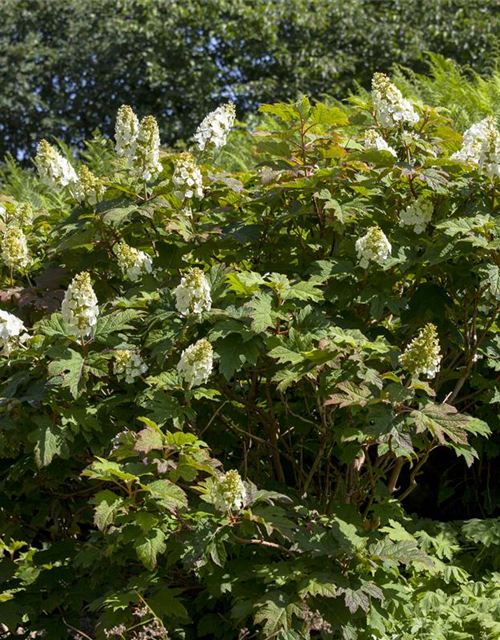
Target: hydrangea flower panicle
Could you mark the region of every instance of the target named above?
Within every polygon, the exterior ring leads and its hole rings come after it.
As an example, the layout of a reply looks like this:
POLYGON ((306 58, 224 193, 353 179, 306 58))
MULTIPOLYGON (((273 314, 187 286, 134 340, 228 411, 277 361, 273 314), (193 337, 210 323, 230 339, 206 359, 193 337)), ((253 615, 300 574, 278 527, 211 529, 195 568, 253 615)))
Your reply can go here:
POLYGON ((379 227, 371 227, 365 235, 361 237, 356 241, 355 246, 360 266, 366 269, 371 261, 383 265, 391 253, 392 246, 383 232, 379 227))
POLYGON ((137 281, 144 273, 152 273, 152 259, 144 252, 128 245, 124 242, 121 242, 114 247, 114 250, 118 260, 118 264, 123 274, 127 276, 132 281, 137 281))
POLYGON ((203 180, 201 172, 199 168, 196 164, 192 155, 188 152, 183 152, 178 157, 174 172, 172 179, 176 189, 176 195, 182 200, 187 199, 189 200, 195 197, 203 198, 203 180))
POLYGON ((210 286, 208 281, 204 274, 200 269, 195 267, 190 269, 186 275, 182 278, 180 283, 173 292, 176 298, 176 309, 184 316, 191 314, 200 314, 205 310, 209 311, 212 303, 210 286))
POLYGON ((42 182, 55 190, 59 190, 78 181, 77 175, 74 169, 67 159, 58 152, 45 140, 41 140, 38 146, 35 161, 42 182))
POLYGON ((225 145, 229 133, 234 124, 236 115, 234 106, 231 102, 220 106, 216 110, 207 115, 198 127, 194 138, 201 152, 209 148, 218 149, 225 145))
POLYGON ((86 202, 91 205, 94 205, 101 201, 104 195, 106 189, 102 181, 98 178, 83 164, 79 171, 78 180, 73 187, 73 194, 76 200, 80 202, 86 202))
POLYGON ((5 231, 1 243, 1 256, 5 265, 11 269, 20 270, 27 267, 30 262, 30 260, 26 237, 21 228, 13 226, 9 226, 5 231))
POLYGON ((125 159, 129 165, 132 165, 135 154, 136 142, 139 131, 139 120, 131 107, 127 105, 123 105, 118 109, 115 127, 115 149, 118 157, 125 159))
POLYGON ((214 506, 221 512, 234 511, 238 511, 245 505, 247 498, 247 491, 242 479, 237 470, 230 470, 215 480, 214 502, 214 506))
POLYGON ((400 226, 406 227, 412 227, 416 234, 420 234, 423 232, 432 219, 433 211, 433 203, 424 198, 419 198, 407 206, 399 215, 400 226))
POLYGON ((143 361, 139 353, 128 349, 121 349, 114 352, 115 357, 114 372, 120 379, 124 378, 127 383, 133 383, 135 379, 147 371, 148 367, 143 361))
POLYGON ((0 346, 2 349, 2 354, 9 357, 13 351, 23 345, 28 338, 29 337, 26 331, 26 328, 21 320, 12 314, 2 310, 0 310, 0 346))
POLYGON ((135 152, 133 160, 134 169, 137 176, 146 182, 152 179, 162 171, 162 166, 159 160, 160 154, 160 138, 158 125, 154 116, 147 116, 140 121, 139 130, 135 143, 135 152))
POLYGON ((365 148, 370 149, 375 149, 379 151, 387 151, 397 158, 397 153, 393 148, 389 146, 385 139, 374 129, 370 129, 365 132, 364 144, 365 148))
POLYGON ((410 101, 404 98, 399 90, 389 81, 388 77, 381 73, 375 73, 372 82, 372 97, 377 119, 382 127, 387 128, 392 128, 405 123, 413 125, 419 121, 419 117, 410 101))
POLYGON ((208 380, 213 368, 213 349, 210 343, 205 339, 201 339, 184 350, 181 355, 177 368, 180 377, 184 379, 189 388, 200 385, 208 380))
POLYGON ((491 177, 500 176, 500 133, 496 126, 495 121, 493 117, 488 117, 471 126, 464 134, 462 148, 451 156, 451 159, 467 164, 476 164, 487 176, 491 177))
POLYGON ((441 357, 439 341, 436 328, 434 324, 428 323, 408 345, 399 359, 402 367, 413 375, 418 375, 422 374, 430 378, 435 377, 440 365, 441 357))
POLYGON ((82 338, 90 334, 92 328, 97 322, 99 311, 96 296, 92 287, 89 272, 81 272, 74 277, 66 292, 61 307, 61 311, 64 321, 67 323, 70 334, 82 338))

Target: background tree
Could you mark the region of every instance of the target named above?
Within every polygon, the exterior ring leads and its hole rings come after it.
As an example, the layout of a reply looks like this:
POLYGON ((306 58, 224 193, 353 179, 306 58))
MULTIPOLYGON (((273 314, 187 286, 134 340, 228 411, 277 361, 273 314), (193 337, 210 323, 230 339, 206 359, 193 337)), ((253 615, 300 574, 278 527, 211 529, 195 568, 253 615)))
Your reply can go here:
POLYGON ((52 135, 77 145, 97 127, 108 135, 112 129, 112 115, 122 103, 131 103, 140 114, 157 113, 163 141, 169 143, 191 135, 202 116, 229 97, 236 102, 239 118, 264 102, 295 98, 300 91, 315 97, 324 92, 343 98, 356 81, 367 87, 374 71, 385 71, 395 62, 423 71, 422 51, 438 52, 483 71, 496 44, 500 7, 496 1, 432 0, 386 0, 286 0, 192 0, 161 2, 154 0, 120 0, 111 3, 98 0, 3 0, 0 9, 0 155, 10 152, 21 158, 32 151, 38 137, 52 135))

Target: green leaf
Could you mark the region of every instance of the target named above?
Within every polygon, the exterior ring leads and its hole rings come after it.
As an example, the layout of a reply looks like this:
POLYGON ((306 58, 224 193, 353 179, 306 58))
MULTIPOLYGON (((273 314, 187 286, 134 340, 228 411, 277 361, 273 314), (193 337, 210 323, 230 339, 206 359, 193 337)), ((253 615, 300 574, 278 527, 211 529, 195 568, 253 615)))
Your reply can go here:
POLYGON ((158 450, 162 450, 164 445, 164 440, 162 432, 158 428, 150 427, 149 426, 137 433, 137 439, 134 446, 134 450, 146 454, 155 449, 158 450))
POLYGON ((72 395, 75 399, 79 397, 83 389, 84 371, 84 360, 81 354, 71 348, 63 351, 58 351, 59 359, 55 360, 48 365, 48 372, 51 377, 62 376, 62 387, 68 387, 72 395))
POLYGON ((94 523, 100 531, 104 531, 110 524, 113 524, 115 517, 123 509, 125 502, 123 498, 109 490, 104 490, 97 493, 95 497, 91 501, 91 503, 96 505, 94 512, 94 523))
POLYGON ((241 337, 236 334, 231 334, 224 338, 217 340, 214 345, 214 350, 219 357, 219 369, 226 379, 230 380, 234 374, 238 371, 245 365, 255 365, 260 354, 261 348, 261 342, 254 339, 246 342, 242 342, 241 337))
POLYGON ((234 273, 234 272, 227 275, 226 279, 229 285, 229 288, 238 293, 245 296, 250 296, 259 290, 260 286, 264 285, 265 281, 260 274, 253 272, 246 272, 234 273))
POLYGON ((165 552, 166 548, 165 535, 159 528, 154 528, 146 534, 140 537, 136 542, 134 546, 138 557, 147 569, 152 570, 157 566, 157 556, 165 552))
POLYGON ((40 425, 34 433, 36 440, 34 451, 35 455, 35 460, 38 467, 45 467, 49 465, 55 457, 67 452, 67 448, 60 425, 53 424, 46 416, 40 416, 37 421, 40 425))
POLYGON ((348 117, 345 112, 337 107, 328 106, 322 103, 317 103, 313 108, 311 112, 311 120, 316 124, 338 127, 347 125, 349 122, 348 117))
POLYGON ((322 290, 318 288, 322 283, 317 280, 312 279, 308 281, 301 281, 284 290, 281 294, 282 300, 296 299, 306 301, 310 300, 318 302, 323 299, 324 295, 322 290))
POLYGON ((303 618, 303 610, 301 605, 290 596, 284 592, 279 590, 275 590, 268 593, 256 603, 257 610, 254 616, 255 624, 262 624, 262 631, 265 637, 275 634, 281 630, 285 631, 289 631, 294 627, 293 617, 303 618))
POLYGON ((99 317, 97 322, 91 334, 94 339, 101 342, 106 342, 112 333, 132 329, 134 327, 129 323, 136 319, 141 315, 140 311, 133 309, 127 309, 125 310, 99 317))
POLYGON ((186 494, 180 487, 166 479, 160 479, 146 485, 142 485, 145 489, 151 493, 153 497, 158 498, 158 502, 169 511, 173 512, 186 507, 188 503, 186 494))
POLYGON ((358 405, 362 407, 366 406, 373 399, 373 395, 369 388, 364 385, 357 385, 354 383, 349 381, 345 381, 338 384, 337 387, 342 393, 336 393, 331 395, 328 400, 325 401, 324 405, 327 406, 334 404, 338 404, 340 408, 349 406, 358 405))
POLYGON ((166 617, 169 618, 176 618, 181 620, 184 622, 189 622, 190 620, 187 610, 177 597, 184 591, 179 588, 161 588, 152 596, 148 598, 147 603, 154 613, 160 618, 166 617))
POLYGON ((269 327, 273 325, 272 302, 272 298, 268 295, 264 293, 258 293, 246 306, 254 310, 249 314, 252 318, 252 328, 254 332, 259 333, 264 331, 269 327))
POLYGON ((283 346, 278 346, 271 350, 268 355, 273 358, 276 358, 280 364, 287 363, 297 364, 304 360, 304 356, 283 346))
POLYGON ((485 273, 485 277, 481 284, 482 286, 487 285, 492 296, 498 300, 500 300, 500 270, 498 266, 494 264, 490 264, 484 268, 485 273))
POLYGON ((462 531, 466 538, 487 547, 493 546, 500 547, 500 519, 488 519, 482 520, 476 519, 472 519, 462 524, 462 531))
POLYGON ((132 213, 138 210, 137 204, 127 204, 127 199, 116 199, 114 200, 109 200, 98 204, 97 209, 97 213, 105 223, 115 227, 120 227, 121 223, 129 219, 132 213), (116 206, 121 204, 123 206, 116 206))
POLYGON ((301 598, 304 598, 308 595, 315 597, 316 596, 320 596, 330 598, 334 598, 338 596, 338 589, 336 584, 332 580, 332 573, 313 573, 311 576, 301 582, 298 587, 298 592, 301 598))
POLYGON ((60 338, 68 336, 67 326, 60 313, 53 313, 49 318, 40 320, 35 326, 38 332, 46 336, 53 338, 60 338))
POLYGON ((413 418, 418 432, 430 431, 438 440, 442 444, 446 444, 447 438, 455 443, 464 445, 468 443, 466 430, 470 420, 468 417, 457 413, 456 408, 450 405, 429 403, 421 409, 412 411, 409 417, 413 418))
POLYGON ((124 470, 123 466, 115 462, 98 457, 96 457, 96 461, 81 473, 84 475, 98 480, 113 481, 117 478, 126 482, 136 480, 137 476, 124 470))

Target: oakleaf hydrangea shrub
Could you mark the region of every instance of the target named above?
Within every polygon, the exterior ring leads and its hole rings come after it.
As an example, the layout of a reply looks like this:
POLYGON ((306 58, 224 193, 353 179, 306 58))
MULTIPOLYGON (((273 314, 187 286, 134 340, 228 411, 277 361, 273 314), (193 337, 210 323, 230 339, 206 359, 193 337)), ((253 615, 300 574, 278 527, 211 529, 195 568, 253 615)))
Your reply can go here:
MULTIPOLYGON (((253 142, 257 169, 232 173, 216 162, 234 121, 234 109, 226 105, 204 119, 188 151, 163 150, 153 114, 140 121, 130 106, 118 110, 115 141, 98 140, 78 162, 41 140, 35 164, 41 181, 39 207, 1 195, 2 238, 0 456, 0 619, 11 634, 20 628, 51 640, 74 638, 186 638, 376 639, 498 636, 498 619, 485 604, 498 586, 498 531, 493 520, 484 536, 476 520, 440 531, 405 514, 422 484, 427 462, 444 450, 472 469, 489 433, 498 431, 500 347, 498 323, 500 293, 498 133, 495 122, 481 123, 462 138, 439 111, 409 102, 383 75, 374 77, 372 102, 357 102, 354 114, 303 98, 293 104, 263 105, 261 111, 272 126, 258 129, 253 142), (472 615, 469 594, 480 600, 484 616, 472 615), (447 597, 458 615, 446 615, 447 597)), ((485 512, 499 506, 490 491, 485 512)))

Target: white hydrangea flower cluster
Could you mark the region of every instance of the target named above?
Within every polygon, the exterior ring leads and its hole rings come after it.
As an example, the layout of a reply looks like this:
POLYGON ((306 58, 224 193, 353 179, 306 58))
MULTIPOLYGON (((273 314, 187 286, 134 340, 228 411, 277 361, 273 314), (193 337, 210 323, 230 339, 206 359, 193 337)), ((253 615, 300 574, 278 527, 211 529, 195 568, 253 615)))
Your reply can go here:
POLYGON ((144 181, 149 181, 162 171, 162 166, 159 161, 160 153, 160 138, 158 125, 154 116, 147 116, 141 120, 138 134, 135 143, 135 153, 133 161, 136 175, 144 181))
POLYGON ((74 169, 67 159, 54 149, 46 140, 42 140, 38 145, 35 161, 42 182, 54 189, 59 190, 78 181, 77 175, 74 169))
POLYGON ((424 231, 426 227, 431 221, 433 213, 433 204, 427 199, 423 198, 419 198, 407 206, 405 210, 401 212, 399 216, 400 222, 400 226, 407 227, 413 227, 415 233, 420 234, 424 231))
POLYGON ((203 198, 203 180, 201 172, 199 168, 196 164, 192 155, 188 152, 184 152, 179 155, 172 179, 176 189, 176 194, 181 200, 186 199, 191 199, 195 197, 203 198))
POLYGON ((194 137, 200 151, 210 148, 217 149, 225 145, 229 133, 234 124, 236 115, 234 104, 229 103, 219 106, 216 110, 207 115, 198 127, 194 137))
POLYGON ((80 202, 86 202, 91 205, 94 205, 101 201, 105 193, 106 189, 102 181, 98 178, 84 165, 81 166, 78 176, 78 182, 76 182, 72 188, 73 194, 76 200, 80 202))
POLYGON ((4 263, 8 268, 20 270, 28 266, 30 260, 26 237, 21 228, 12 226, 5 230, 1 243, 1 256, 4 263))
POLYGON ((239 473, 235 470, 230 470, 215 480, 211 493, 216 509, 223 512, 240 510, 245 504, 247 499, 247 490, 239 473))
POLYGON ((397 88, 391 83, 386 75, 381 73, 375 73, 372 82, 372 98, 377 119, 382 127, 387 128, 393 128, 401 124, 406 123, 413 125, 419 121, 419 117, 409 100, 405 99, 397 88))
POLYGON ((429 322, 407 346, 403 354, 400 356, 399 360, 403 368, 414 375, 423 374, 430 378, 434 378, 439 368, 441 360, 440 346, 436 326, 429 322))
POLYGON ((387 151, 397 158, 397 153, 393 148, 389 146, 385 139, 374 129, 370 129, 365 132, 364 144, 365 148, 370 149, 375 149, 379 151, 387 151))
POLYGON ((147 371, 148 367, 142 359, 139 353, 128 349, 115 350, 115 357, 114 372, 118 377, 120 379, 124 378, 127 383, 133 383, 135 379, 147 371))
POLYGON ((500 133, 496 126, 494 118, 488 117, 470 127, 464 134, 462 149, 452 155, 451 159, 456 160, 460 162, 476 164, 487 176, 491 177, 500 176, 500 133))
POLYGON ((81 272, 74 277, 66 292, 62 303, 61 310, 64 321, 68 324, 69 330, 72 335, 82 338, 89 334, 93 326, 96 324, 99 311, 97 298, 91 284, 90 275, 86 272, 81 272))
POLYGON ((130 106, 124 104, 118 111, 115 126, 115 149, 118 156, 124 158, 129 166, 134 168, 134 173, 144 181, 149 181, 162 171, 162 166, 159 161, 160 153, 160 138, 158 125, 154 116, 147 116, 140 121, 130 106))
POLYGON ((22 346, 29 337, 26 331, 26 328, 21 320, 12 314, 2 310, 0 310, 0 346, 2 349, 2 354, 9 357, 13 350, 22 346))
POLYGON ((205 310, 210 311, 212 302, 210 285, 205 275, 200 269, 195 267, 190 269, 184 277, 182 277, 181 281, 174 291, 176 299, 176 309, 184 316, 191 314, 200 314, 205 310))
POLYGON ((211 344, 205 339, 201 339, 183 351, 179 362, 177 366, 178 373, 186 382, 189 388, 199 385, 208 380, 213 368, 213 350, 211 344))
POLYGON ((365 235, 361 237, 356 241, 355 246, 360 266, 363 268, 367 268, 371 260, 372 261, 382 265, 389 256, 392 250, 392 246, 383 232, 379 227, 371 227, 365 235))
POLYGON ((145 273, 152 273, 152 259, 144 252, 128 245, 124 242, 121 242, 114 247, 114 250, 118 260, 118 264, 122 272, 132 281, 136 281, 145 273))
POLYGON ((135 154, 135 145, 139 130, 139 120, 131 107, 127 105, 123 105, 118 109, 115 127, 115 149, 118 157, 126 159, 129 165, 132 165, 135 154))

